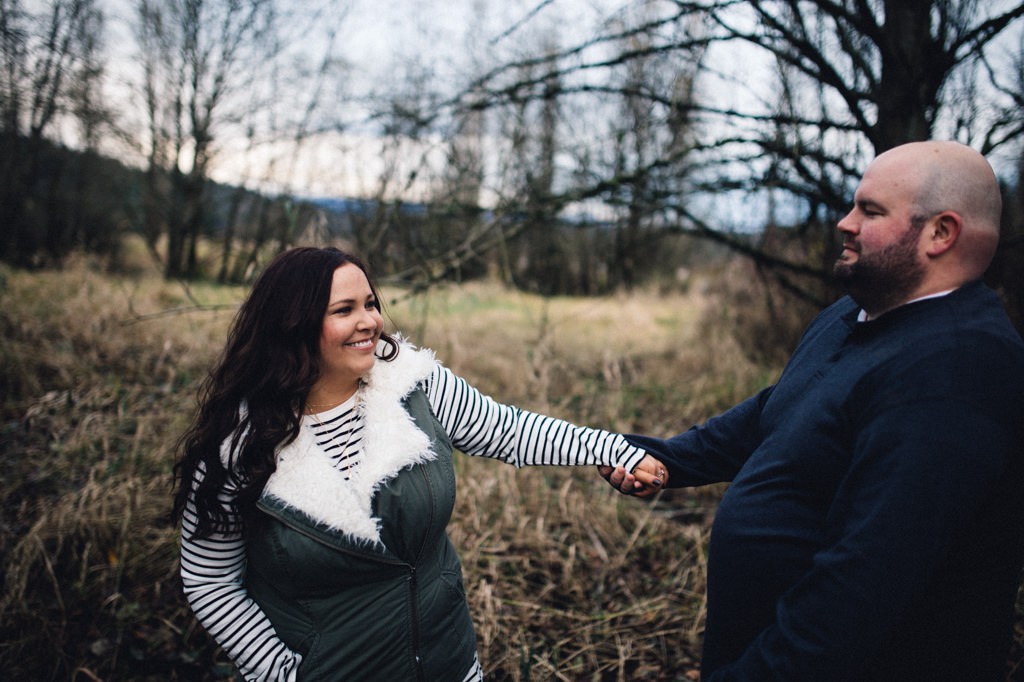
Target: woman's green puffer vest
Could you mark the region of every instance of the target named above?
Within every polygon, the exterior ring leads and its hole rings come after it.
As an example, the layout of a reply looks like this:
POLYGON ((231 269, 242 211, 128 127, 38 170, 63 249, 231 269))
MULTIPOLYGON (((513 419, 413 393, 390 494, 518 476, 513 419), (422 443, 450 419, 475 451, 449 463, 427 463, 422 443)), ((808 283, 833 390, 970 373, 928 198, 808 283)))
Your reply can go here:
POLYGON ((475 638, 463 586, 460 563, 445 531, 455 503, 455 482, 450 441, 431 411, 425 394, 417 388, 402 401, 417 427, 432 439, 436 458, 404 469, 376 492, 372 503, 374 516, 382 521, 380 536, 383 546, 350 539, 271 497, 264 496, 257 505, 265 517, 248 526, 246 586, 250 594, 268 616, 282 640, 304 657, 299 672, 299 681, 461 681, 474 662, 475 638))

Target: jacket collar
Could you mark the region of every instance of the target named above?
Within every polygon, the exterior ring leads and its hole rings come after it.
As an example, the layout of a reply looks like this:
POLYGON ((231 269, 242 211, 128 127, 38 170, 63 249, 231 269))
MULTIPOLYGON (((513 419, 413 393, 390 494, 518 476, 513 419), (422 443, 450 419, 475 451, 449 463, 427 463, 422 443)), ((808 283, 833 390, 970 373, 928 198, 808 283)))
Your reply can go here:
POLYGON ((307 515, 324 526, 357 540, 379 545, 381 521, 372 514, 373 495, 404 468, 436 458, 430 438, 418 428, 401 401, 430 376, 437 362, 431 351, 416 348, 400 339, 400 353, 390 362, 378 360, 360 388, 357 408, 363 419, 363 457, 349 479, 332 465, 329 456, 319 448, 308 429, 302 428, 297 438, 278 452, 277 467, 265 486, 263 494, 307 515))

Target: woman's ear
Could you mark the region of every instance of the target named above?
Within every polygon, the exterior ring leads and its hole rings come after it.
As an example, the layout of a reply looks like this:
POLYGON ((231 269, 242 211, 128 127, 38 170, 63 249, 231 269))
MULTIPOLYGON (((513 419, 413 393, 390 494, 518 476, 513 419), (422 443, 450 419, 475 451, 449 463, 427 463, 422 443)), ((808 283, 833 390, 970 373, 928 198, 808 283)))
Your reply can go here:
POLYGON ((932 217, 926 226, 925 230, 927 237, 927 247, 925 252, 928 256, 935 257, 942 255, 954 246, 958 239, 962 229, 963 223, 961 216, 954 211, 944 211, 932 217))

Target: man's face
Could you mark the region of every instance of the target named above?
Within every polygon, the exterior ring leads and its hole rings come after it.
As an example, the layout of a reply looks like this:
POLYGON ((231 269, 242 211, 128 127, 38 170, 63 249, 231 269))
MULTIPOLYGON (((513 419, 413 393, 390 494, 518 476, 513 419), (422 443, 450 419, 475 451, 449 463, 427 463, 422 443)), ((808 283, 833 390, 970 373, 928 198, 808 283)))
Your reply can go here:
POLYGON ((924 279, 925 262, 920 252, 920 237, 925 221, 914 217, 912 198, 916 189, 907 178, 912 176, 897 160, 879 159, 868 168, 855 195, 855 204, 850 213, 839 222, 838 227, 844 238, 843 249, 834 266, 836 279, 868 314, 878 315, 910 299, 924 279))

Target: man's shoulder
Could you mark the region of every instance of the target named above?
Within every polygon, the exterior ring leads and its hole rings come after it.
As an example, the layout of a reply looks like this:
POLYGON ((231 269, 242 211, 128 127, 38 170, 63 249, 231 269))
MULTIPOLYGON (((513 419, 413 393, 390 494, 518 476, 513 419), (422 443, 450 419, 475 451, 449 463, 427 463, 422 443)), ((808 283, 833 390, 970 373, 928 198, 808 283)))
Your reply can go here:
POLYGON ((960 391, 976 390, 979 395, 1000 393, 1005 389, 1015 394, 1020 392, 1019 386, 1024 384, 1024 341, 1013 326, 997 293, 980 282, 974 282, 943 297, 908 306, 909 310, 892 326, 891 344, 902 345, 902 350, 894 351, 896 362, 893 371, 902 374, 916 374, 915 383, 925 385, 945 381, 956 385, 960 391))
POLYGON ((980 281, 965 286, 949 295, 948 301, 951 318, 949 322, 950 330, 964 343, 973 344, 984 338, 999 346, 1004 346, 1008 353, 1018 355, 1024 354, 1024 340, 1013 325, 998 294, 980 281))

